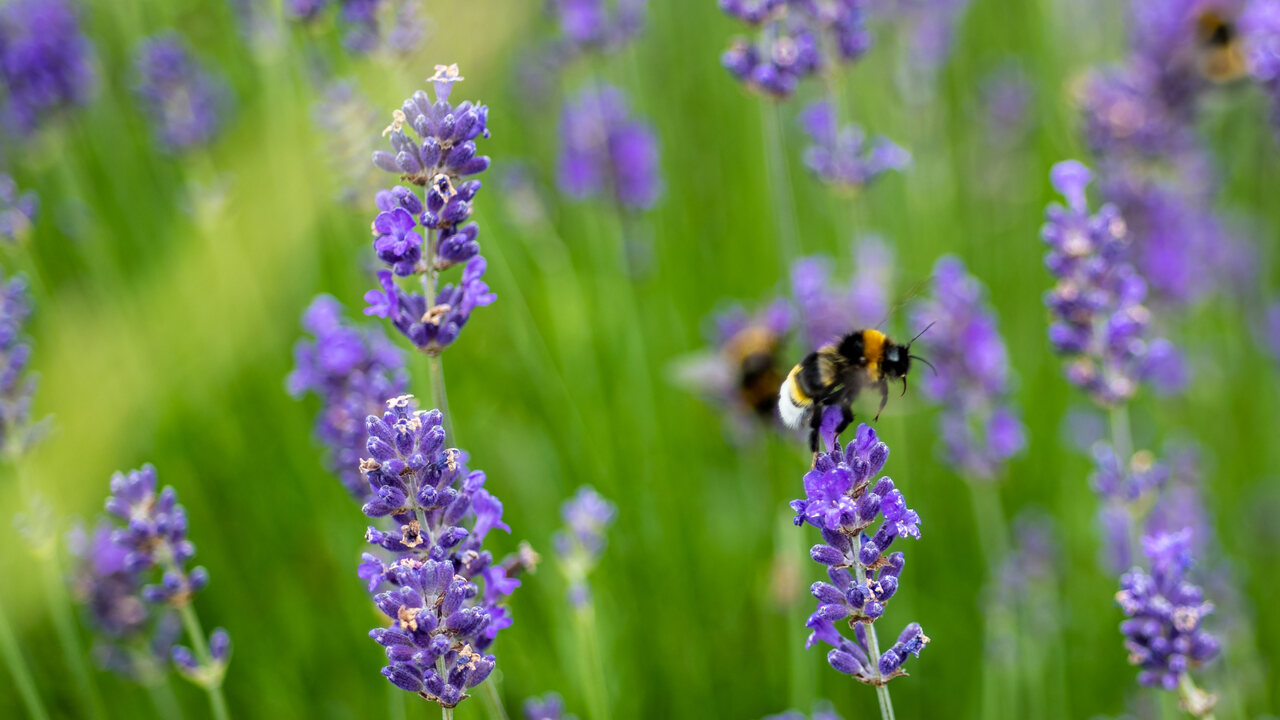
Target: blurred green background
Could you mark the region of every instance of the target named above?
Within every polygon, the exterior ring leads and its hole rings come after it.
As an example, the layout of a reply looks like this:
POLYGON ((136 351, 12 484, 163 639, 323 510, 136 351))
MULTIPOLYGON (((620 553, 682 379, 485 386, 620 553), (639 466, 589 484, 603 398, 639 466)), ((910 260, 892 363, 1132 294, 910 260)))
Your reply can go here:
MULTIPOLYGON (((514 715, 524 697, 556 689, 580 717, 588 718, 571 615, 549 546, 563 499, 587 482, 617 503, 620 512, 593 584, 612 717, 755 717, 829 698, 848 719, 875 713, 875 693, 826 667, 823 651, 795 652, 806 636, 807 586, 822 573, 806 556, 811 528, 774 540, 809 462, 801 439, 761 438, 745 447, 729 443, 718 411, 669 381, 671 362, 703 346, 704 317, 724 298, 762 299, 785 282, 764 148, 761 102, 728 78, 717 57, 740 27, 708 1, 651 0, 648 27, 631 49, 590 64, 590 71, 622 85, 661 137, 665 197, 636 225, 653 251, 650 272, 635 278, 624 271, 622 227, 610 207, 565 202, 553 189, 560 81, 532 90, 519 66, 550 29, 536 1, 429 3, 430 35, 412 59, 356 58, 342 52, 332 27, 245 34, 231 5, 189 0, 92 0, 82 15, 98 56, 99 90, 90 106, 10 152, 18 185, 39 191, 45 207, 27 245, 6 251, 6 268, 30 274, 37 307, 33 322, 38 414, 53 414, 55 431, 23 468, 28 481, 55 509, 57 532, 100 511, 111 472, 153 462, 187 507, 198 560, 213 578, 195 604, 207 627, 228 627, 236 647, 225 686, 234 716, 374 718, 389 713, 381 650, 365 635, 378 619, 354 573, 367 520, 326 470, 311 432, 316 399, 292 400, 283 389, 302 310, 317 292, 332 293, 357 315, 371 281, 368 225, 374 210, 332 200, 353 173, 313 119, 325 77, 350 77, 381 111, 363 139, 373 148, 386 117, 440 63, 459 62, 466 80, 454 95, 488 103, 493 136, 481 149, 495 161, 475 206, 497 304, 479 311, 444 361, 457 435, 504 504, 513 535, 491 535, 499 556, 527 538, 547 559, 511 600, 515 624, 496 644, 503 699, 514 715), (230 79, 237 101, 229 130, 208 152, 178 159, 157 152, 129 89, 134 43, 171 27, 230 79), (773 583, 791 572, 792 610, 773 583), (505 181, 518 165, 532 185, 505 181)), ((893 450, 887 469, 923 519, 923 539, 909 545, 902 587, 885 616, 890 629, 918 619, 933 642, 892 690, 899 718, 1175 716, 1171 700, 1137 688, 1117 631, 1116 579, 1100 570, 1088 460, 1066 440, 1063 415, 1081 405, 1047 348, 1039 231, 1052 163, 1082 154, 1068 84, 1085 67, 1118 57, 1123 40, 1119 9, 1106 2, 974 0, 935 87, 902 89, 906 48, 891 31, 841 82, 855 119, 910 149, 916 163, 855 197, 835 197, 803 170, 794 116, 816 85, 782 108, 801 251, 833 255, 844 275, 857 234, 879 232, 898 255, 896 297, 904 299, 942 253, 957 253, 989 287, 1016 371, 1030 442, 999 488, 1006 515, 1036 505, 1054 516, 1064 548, 1049 598, 1051 623, 1013 612, 1011 641, 988 644, 982 632, 991 596, 967 486, 935 458, 935 415, 916 394, 892 402, 878 428, 893 450), (1011 145, 992 143, 983 121, 982 80, 1007 63, 1019 64, 1034 89, 1027 135, 1011 145), (991 688, 1014 686, 1015 704, 998 705, 991 688)), ((1257 718, 1276 709, 1278 616, 1263 612, 1280 597, 1277 468, 1280 382, 1255 339, 1258 292, 1216 297, 1166 324, 1193 360, 1191 391, 1176 400, 1140 396, 1132 415, 1139 447, 1159 447, 1169 437, 1192 439, 1203 449, 1208 503, 1219 537, 1209 568, 1228 565, 1243 601, 1211 621, 1224 632, 1224 657, 1196 677, 1223 696, 1220 718, 1257 718)), ((0 596, 53 714, 80 716, 72 684, 92 681, 119 719, 153 712, 143 689, 108 672, 72 676, 58 650, 36 560, 10 522, 0 523, 0 596)), ((1243 90, 1210 107, 1205 124, 1225 174, 1224 207, 1247 218, 1256 240, 1262 289, 1276 287, 1277 155, 1263 99, 1243 90)), ((199 691, 176 677, 171 681, 189 718, 208 714, 199 691)), ((8 673, 0 673, 0 717, 24 713, 8 673)), ((5 519, 27 508, 15 481, 0 486, 5 519)), ((428 398, 425 361, 413 359, 413 391, 428 398)), ((408 717, 435 716, 435 708, 406 695, 408 717)), ((484 718, 483 705, 467 701, 457 717, 484 718)), ((571 88, 589 72, 580 64, 562 84, 571 88)))

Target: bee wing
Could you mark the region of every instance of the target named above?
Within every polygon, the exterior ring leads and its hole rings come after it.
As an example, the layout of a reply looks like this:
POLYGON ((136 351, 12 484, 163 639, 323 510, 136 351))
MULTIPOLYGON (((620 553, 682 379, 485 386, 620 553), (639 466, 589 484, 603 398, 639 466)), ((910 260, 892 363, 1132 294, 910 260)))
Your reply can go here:
POLYGON ((671 361, 667 368, 667 378, 676 386, 693 393, 701 395, 719 395, 732 391, 735 385, 734 371, 729 367, 718 353, 707 351, 681 356, 671 361))

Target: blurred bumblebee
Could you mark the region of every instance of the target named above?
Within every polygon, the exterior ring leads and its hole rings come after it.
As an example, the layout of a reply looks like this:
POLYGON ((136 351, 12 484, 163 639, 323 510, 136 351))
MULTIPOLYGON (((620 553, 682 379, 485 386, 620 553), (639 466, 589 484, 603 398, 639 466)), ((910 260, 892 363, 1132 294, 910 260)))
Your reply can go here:
POLYGON ((916 359, 933 368, 927 360, 910 354, 910 345, 931 327, 932 323, 907 344, 897 344, 880 331, 873 329, 856 330, 808 355, 790 371, 780 389, 777 404, 780 416, 787 426, 797 428, 807 420, 809 427, 809 444, 812 452, 818 452, 819 430, 824 409, 828 407, 840 407, 843 415, 837 434, 845 429, 853 420, 852 404, 864 388, 877 388, 881 397, 876 419, 887 403, 889 382, 901 380, 905 394, 912 359, 916 359))
POLYGON ((1234 21, 1213 10, 1205 10, 1196 19, 1198 66, 1202 75, 1213 82, 1222 83, 1233 81, 1244 75, 1247 70, 1240 36, 1234 21))
POLYGON ((739 410, 743 416, 753 417, 767 424, 774 422, 776 399, 786 372, 780 352, 786 337, 764 323, 753 321, 729 337, 717 351, 699 353, 677 361, 672 367, 675 382, 688 390, 710 396, 739 410))

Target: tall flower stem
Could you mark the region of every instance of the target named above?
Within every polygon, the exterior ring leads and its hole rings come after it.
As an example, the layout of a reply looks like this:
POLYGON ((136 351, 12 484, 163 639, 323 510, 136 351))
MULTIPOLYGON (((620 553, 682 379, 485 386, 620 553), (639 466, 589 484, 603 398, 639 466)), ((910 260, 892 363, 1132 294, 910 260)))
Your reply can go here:
MULTIPOLYGON (((965 478, 970 489, 971 505, 981 547, 981 552, 986 562, 988 582, 994 584, 1002 564, 1008 556, 1010 544, 1002 502, 996 482, 965 478)), ((1000 685, 999 693, 1003 713, 1013 713, 1017 694, 1013 682, 1012 674, 1005 669, 997 671, 998 663, 991 656, 990 650, 996 646, 997 635, 996 626, 1002 620, 998 616, 1000 611, 995 604, 989 604, 983 616, 983 647, 988 661, 982 664, 983 682, 983 706, 987 707, 996 693, 995 686, 1000 685), (997 672, 1001 677, 998 682, 991 676, 997 672)))
MULTIPOLYGON (((1113 449, 1121 468, 1128 468, 1134 452, 1133 447, 1128 409, 1127 405, 1119 405, 1109 409, 1109 421, 1112 438, 1113 449)), ((1141 551, 1140 512, 1133 502, 1125 503, 1125 508, 1128 514, 1128 526, 1127 530, 1129 557, 1133 560, 1141 551)))
POLYGON ((760 104, 764 137, 767 181, 769 193, 769 206, 775 208, 776 228, 780 265, 784 267, 797 257, 799 251, 796 233, 796 213, 793 193, 786 156, 780 116, 782 111, 781 104, 763 100, 760 104))
POLYGON ((593 600, 589 599, 575 611, 575 616, 579 646, 579 664, 590 713, 591 720, 608 720, 609 716, 603 666, 599 648, 593 600))
MULTIPOLYGON (((894 712, 887 685, 880 676, 879 665, 880 653, 874 623, 866 623, 865 628, 869 655, 877 680, 881 681, 876 685, 876 689, 882 720, 895 720, 894 712)), ((860 573, 863 571, 860 566, 860 573)))
POLYGON ((492 676, 487 681, 483 683, 484 689, 483 700, 491 720, 509 720, 497 688, 497 678, 492 676))
MULTIPOLYGON (((184 628, 192 644, 192 649, 199 664, 203 667, 210 667, 214 663, 208 648, 207 642, 198 617, 193 607, 188 603, 178 608, 184 628)), ((229 714, 221 685, 221 677, 202 685, 209 695, 211 710, 215 720, 229 720, 229 714)))
POLYGON ((159 679, 152 682, 148 682, 145 686, 152 703, 156 710, 159 717, 180 720, 184 715, 167 679, 159 679))
POLYGON ((30 716, 36 720, 49 720, 49 715, 36 689, 34 681, 14 635, 6 614, 0 606, 0 649, 13 677, 14 682, 30 716))
MULTIPOLYGON (((446 435, 455 446, 458 445, 452 423, 452 414, 449 412, 442 360, 439 353, 428 353, 427 357, 429 378, 431 387, 432 406, 442 413, 446 435)), ((437 292, 438 271, 435 267, 435 248, 437 231, 427 229, 424 233, 424 254, 426 269, 421 275, 421 282, 428 309, 434 305, 437 292)), ((424 192, 424 204, 427 198, 424 192)))

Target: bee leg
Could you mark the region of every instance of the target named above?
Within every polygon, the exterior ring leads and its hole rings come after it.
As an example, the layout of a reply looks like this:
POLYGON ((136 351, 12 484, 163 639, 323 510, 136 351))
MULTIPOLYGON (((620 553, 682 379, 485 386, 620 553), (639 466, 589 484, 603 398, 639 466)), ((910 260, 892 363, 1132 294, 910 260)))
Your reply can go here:
POLYGON ((881 379, 878 386, 881 394, 881 399, 875 419, 878 421, 880 415, 887 403, 888 397, 888 389, 887 380, 881 379))
POLYGON ((840 423, 837 428, 836 433, 837 437, 844 432, 854 419, 854 415, 851 408, 842 405, 842 418, 840 423))
POLYGON ((824 408, 822 405, 815 403, 812 409, 809 424, 809 443, 811 452, 816 455, 820 450, 820 430, 824 408))

